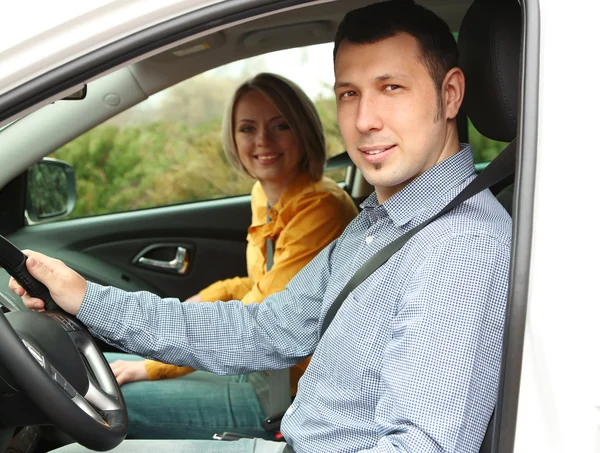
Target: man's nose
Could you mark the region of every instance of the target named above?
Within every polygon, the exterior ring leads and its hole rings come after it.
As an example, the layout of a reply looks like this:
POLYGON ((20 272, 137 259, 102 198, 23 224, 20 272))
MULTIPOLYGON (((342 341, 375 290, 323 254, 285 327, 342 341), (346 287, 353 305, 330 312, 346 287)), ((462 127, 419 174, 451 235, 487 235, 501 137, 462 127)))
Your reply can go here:
POLYGON ((356 127, 359 132, 366 133, 376 130, 380 130, 383 126, 380 116, 379 116, 376 104, 372 98, 363 96, 360 100, 356 122, 356 127))

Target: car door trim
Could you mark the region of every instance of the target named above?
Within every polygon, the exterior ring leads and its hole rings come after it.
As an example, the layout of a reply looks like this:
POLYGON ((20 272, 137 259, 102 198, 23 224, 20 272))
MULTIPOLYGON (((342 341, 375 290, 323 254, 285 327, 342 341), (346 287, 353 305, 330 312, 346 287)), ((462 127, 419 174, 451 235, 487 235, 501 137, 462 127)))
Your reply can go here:
POLYGON ((518 148, 513 215, 513 237, 511 255, 511 273, 506 312, 502 366, 499 379, 499 389, 491 450, 495 453, 513 453, 515 440, 525 332, 525 325, 529 287, 531 254, 533 235, 533 222, 534 196, 538 139, 539 66, 540 50, 540 13, 538 0, 520 0, 523 18, 520 109, 519 113, 518 148))

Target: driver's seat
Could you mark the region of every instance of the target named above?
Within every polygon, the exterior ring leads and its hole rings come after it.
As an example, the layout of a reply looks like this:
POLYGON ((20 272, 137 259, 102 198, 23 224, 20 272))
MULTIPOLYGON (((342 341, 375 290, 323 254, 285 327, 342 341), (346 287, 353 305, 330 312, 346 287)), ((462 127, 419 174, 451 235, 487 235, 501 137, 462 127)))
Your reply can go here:
MULTIPOLYGON (((516 0, 475 0, 465 15, 460 28, 458 41, 459 53, 459 65, 465 74, 467 87, 463 106, 465 112, 479 132, 483 135, 494 140, 512 142, 517 135, 518 94, 519 90, 519 71, 521 51, 520 47, 522 30, 521 19, 521 8, 516 0)), ((491 419, 479 453, 492 453, 495 419, 495 413, 491 419)), ((505 206, 512 208, 512 198, 505 206)), ((506 367, 504 358, 501 367, 506 367)))

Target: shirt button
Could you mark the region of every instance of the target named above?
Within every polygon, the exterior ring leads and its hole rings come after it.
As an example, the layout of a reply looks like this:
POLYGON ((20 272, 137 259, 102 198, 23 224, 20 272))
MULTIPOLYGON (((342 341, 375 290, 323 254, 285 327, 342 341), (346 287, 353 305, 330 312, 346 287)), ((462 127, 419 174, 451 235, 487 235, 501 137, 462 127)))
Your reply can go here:
POLYGON ((371 244, 373 242, 374 238, 373 236, 367 236, 365 240, 367 244, 371 244))

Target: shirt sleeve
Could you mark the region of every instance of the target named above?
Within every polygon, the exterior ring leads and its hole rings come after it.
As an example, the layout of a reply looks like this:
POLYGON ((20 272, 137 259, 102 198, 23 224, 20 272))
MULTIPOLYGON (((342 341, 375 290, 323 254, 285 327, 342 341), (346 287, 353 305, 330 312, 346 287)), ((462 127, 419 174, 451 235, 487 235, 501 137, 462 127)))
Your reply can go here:
POLYGON ((235 277, 233 278, 218 281, 210 285, 201 291, 199 293, 203 301, 218 301, 241 300, 253 287, 252 282, 249 277, 235 277))
POLYGON ((276 242, 272 268, 259 279, 254 284, 241 299, 244 304, 263 301, 270 294, 283 290, 292 278, 314 258, 320 250, 324 248, 341 234, 357 212, 350 199, 347 204, 341 201, 329 192, 313 192, 301 198, 295 207, 293 216, 281 232, 276 242))
POLYGON ((242 374, 260 370, 288 368, 312 354, 318 341, 318 326, 323 294, 330 274, 330 255, 336 243, 332 243, 317 256, 301 273, 306 273, 303 279, 296 279, 283 291, 267 297, 263 303, 245 305, 240 301, 205 303, 183 303, 173 298, 164 299, 147 292, 130 293, 113 287, 106 287, 88 282, 86 293, 77 316, 95 336, 125 351, 163 362, 221 374, 242 374))
POLYGON ((379 432, 385 433, 374 447, 363 452, 401 452, 405 453, 478 452, 495 404, 500 366, 507 279, 501 277, 508 273, 510 251, 508 246, 486 236, 458 237, 437 247, 414 273, 405 298, 393 323, 392 340, 384 352, 381 396, 375 414, 379 432), (472 253, 478 249, 487 253, 472 253))

